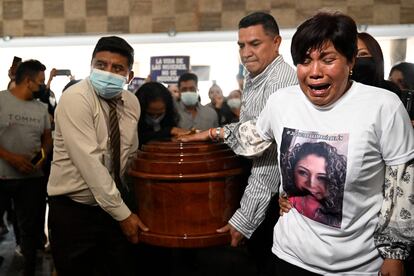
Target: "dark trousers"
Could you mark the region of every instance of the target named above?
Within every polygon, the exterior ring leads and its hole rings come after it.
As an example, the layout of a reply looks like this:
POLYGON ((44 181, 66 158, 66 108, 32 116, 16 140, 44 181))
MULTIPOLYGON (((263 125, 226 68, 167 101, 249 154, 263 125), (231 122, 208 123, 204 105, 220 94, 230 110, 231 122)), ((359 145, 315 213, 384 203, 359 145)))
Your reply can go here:
POLYGON ((35 271, 37 242, 39 239, 39 232, 36 230, 41 218, 41 204, 44 194, 42 193, 45 184, 42 178, 31 178, 29 179, 0 180, 0 202, 1 208, 6 208, 8 203, 12 198, 14 205, 18 229, 20 236, 20 244, 24 258, 24 275, 34 275, 35 271))
POLYGON ((266 212, 265 219, 246 242, 247 248, 249 253, 252 257, 256 265, 256 267, 259 276, 267 276, 273 275, 268 273, 268 269, 266 269, 272 261, 273 254, 271 250, 273 243, 273 233, 274 227, 279 217, 278 193, 272 197, 268 208, 266 212))
POLYGON ((59 276, 86 275, 133 275, 133 263, 131 251, 132 247, 123 234, 118 222, 114 220, 111 216, 98 206, 91 206, 75 202, 64 196, 58 196, 56 197, 49 197, 49 235, 52 253, 56 269, 59 276))

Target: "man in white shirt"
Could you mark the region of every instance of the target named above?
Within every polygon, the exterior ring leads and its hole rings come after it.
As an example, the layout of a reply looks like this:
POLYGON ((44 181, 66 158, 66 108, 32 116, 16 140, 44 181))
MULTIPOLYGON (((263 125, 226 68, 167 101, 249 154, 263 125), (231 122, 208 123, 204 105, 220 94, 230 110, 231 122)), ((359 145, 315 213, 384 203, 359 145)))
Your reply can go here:
POLYGON ((90 76, 67 89, 61 98, 55 113, 55 131, 54 154, 48 188, 50 207, 49 221, 51 245, 55 264, 59 275, 90 275, 106 273, 113 275, 133 275, 128 242, 137 243, 139 229, 146 231, 148 229, 126 203, 131 193, 123 178, 138 147, 137 126, 140 113, 139 105, 136 96, 122 88, 132 79, 133 49, 123 38, 113 36, 100 38, 92 55, 90 76), (112 120, 116 117, 119 126, 118 145, 114 146, 112 120), (119 159, 113 157, 119 155, 119 159))

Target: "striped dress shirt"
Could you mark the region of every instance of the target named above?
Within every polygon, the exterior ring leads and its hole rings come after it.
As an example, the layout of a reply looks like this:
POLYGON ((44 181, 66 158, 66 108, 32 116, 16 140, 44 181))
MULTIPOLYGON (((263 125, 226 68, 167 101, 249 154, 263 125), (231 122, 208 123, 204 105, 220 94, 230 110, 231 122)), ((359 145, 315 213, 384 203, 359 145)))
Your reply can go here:
MULTIPOLYGON (((278 190, 280 180, 279 171, 277 167, 277 151, 276 146, 274 143, 261 157, 253 159, 252 169, 248 180, 248 184, 240 203, 240 207, 228 222, 246 237, 249 238, 264 219, 267 208, 271 198, 278 190)), ((276 92, 278 89, 297 84, 297 77, 293 68, 284 61, 282 56, 279 55, 262 73, 253 78, 248 74, 245 79, 245 85, 242 97, 242 103, 239 122, 224 126, 225 139, 225 143, 231 147, 238 142, 231 134, 237 132, 238 127, 243 123, 249 120, 257 119, 271 94, 276 92)))

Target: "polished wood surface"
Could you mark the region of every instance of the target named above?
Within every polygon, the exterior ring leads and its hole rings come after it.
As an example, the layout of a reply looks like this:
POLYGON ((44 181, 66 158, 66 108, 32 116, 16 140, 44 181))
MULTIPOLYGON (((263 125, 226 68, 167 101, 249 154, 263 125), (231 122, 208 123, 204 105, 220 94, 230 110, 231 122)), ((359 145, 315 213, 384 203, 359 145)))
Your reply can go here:
POLYGON ((136 197, 138 204, 138 215, 149 228, 149 232, 141 233, 140 237, 142 241, 153 245, 169 247, 205 247, 225 244, 229 243, 230 237, 228 233, 222 234, 216 232, 217 229, 225 225, 234 212, 238 207, 250 170, 245 161, 236 155, 224 144, 206 142, 194 143, 164 142, 158 141, 143 146, 142 151, 138 152, 133 169, 130 173, 134 180, 136 197))

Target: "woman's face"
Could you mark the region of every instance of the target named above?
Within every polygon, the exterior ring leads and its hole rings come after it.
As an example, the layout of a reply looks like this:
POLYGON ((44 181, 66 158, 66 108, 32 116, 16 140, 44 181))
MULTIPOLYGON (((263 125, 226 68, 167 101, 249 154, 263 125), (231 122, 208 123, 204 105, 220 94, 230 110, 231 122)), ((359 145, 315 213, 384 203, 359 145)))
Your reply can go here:
POLYGON ((317 199, 321 200, 326 197, 327 191, 328 178, 326 171, 326 161, 324 157, 321 157, 314 154, 310 154, 298 161, 294 169, 294 177, 296 186, 299 190, 303 191, 307 191, 317 199))
POLYGON ((209 94, 209 98, 212 100, 217 97, 222 97, 223 95, 221 89, 218 87, 212 87, 211 89, 210 87, 209 94))
POLYGON ((391 74, 389 76, 389 80, 393 82, 395 84, 402 90, 406 89, 405 85, 404 84, 404 77, 401 71, 397 70, 393 70, 391 74))
POLYGON ((348 81, 349 75, 355 61, 350 62, 341 54, 337 51, 331 42, 327 42, 321 49, 314 49, 309 51, 303 63, 297 65, 297 74, 301 89, 312 103, 318 106, 326 106, 331 104, 338 100, 350 87, 350 82, 348 81))
POLYGON ((357 53, 357 57, 372 57, 372 55, 369 51, 366 45, 362 39, 358 38, 357 42, 357 46, 358 50, 357 53))
POLYGON ((162 99, 156 99, 148 104, 148 107, 145 113, 154 119, 155 119, 165 114, 166 110, 166 105, 162 99))

